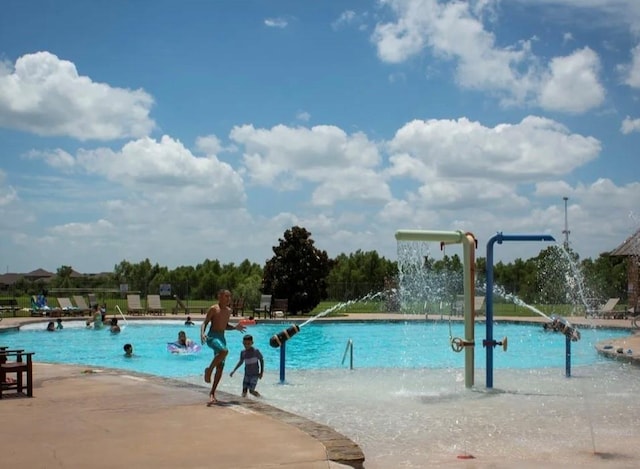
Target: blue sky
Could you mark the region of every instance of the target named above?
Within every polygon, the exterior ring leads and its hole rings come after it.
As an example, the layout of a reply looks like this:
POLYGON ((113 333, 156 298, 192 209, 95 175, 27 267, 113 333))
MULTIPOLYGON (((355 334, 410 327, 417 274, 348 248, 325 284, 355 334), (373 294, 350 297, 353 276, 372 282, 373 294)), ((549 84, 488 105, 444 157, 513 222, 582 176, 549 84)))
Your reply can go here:
MULTIPOLYGON (((372 249, 391 259, 396 259, 396 229, 461 230, 475 233, 483 257, 488 239, 496 233, 547 233, 563 240, 564 197, 568 197, 570 244, 584 258, 612 250, 640 226, 640 2, 634 0, 316 1, 6 1, 0 4, 0 259, 2 271, 19 272, 70 265, 80 272, 110 271, 120 260, 149 260, 171 267, 195 264, 207 258, 236 263, 246 259, 263 264, 285 230, 297 224, 310 230, 317 246, 331 255, 372 249)), ((516 243, 496 248, 496 260, 533 257, 544 246, 537 243, 516 243)))

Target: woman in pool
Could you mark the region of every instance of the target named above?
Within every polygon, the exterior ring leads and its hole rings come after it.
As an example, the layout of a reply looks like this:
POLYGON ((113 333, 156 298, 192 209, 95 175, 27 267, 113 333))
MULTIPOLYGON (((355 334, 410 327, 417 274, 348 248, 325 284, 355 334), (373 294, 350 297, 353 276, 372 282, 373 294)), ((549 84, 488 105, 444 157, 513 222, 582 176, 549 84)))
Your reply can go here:
POLYGON ((102 329, 103 327, 103 317, 98 305, 97 304, 92 306, 92 316, 93 316, 92 320, 87 321, 86 324, 87 328, 92 327, 91 326, 93 322, 93 328, 96 329, 102 329))

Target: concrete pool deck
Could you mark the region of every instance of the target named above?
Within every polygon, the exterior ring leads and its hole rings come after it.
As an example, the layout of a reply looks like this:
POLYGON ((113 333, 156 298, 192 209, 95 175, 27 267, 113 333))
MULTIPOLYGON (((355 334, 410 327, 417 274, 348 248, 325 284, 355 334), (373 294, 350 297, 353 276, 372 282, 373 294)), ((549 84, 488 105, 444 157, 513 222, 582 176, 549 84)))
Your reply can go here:
MULTIPOLYGON (((175 380, 152 377, 120 370, 105 370, 88 367, 36 363, 34 370, 34 398, 11 398, 0 401, 3 423, 0 430, 0 450, 3 460, 25 467, 109 468, 133 465, 143 467, 290 468, 309 468, 365 467, 364 456, 356 444, 328 427, 274 408, 259 401, 221 393, 218 397, 227 404, 206 408, 208 389, 175 380)), ((597 345, 600 353, 640 364, 640 335, 630 332, 629 337, 597 345)), ((573 324, 629 328, 629 320, 571 318, 573 324)), ((377 320, 407 319, 396 314, 356 314, 343 320, 377 320)), ((509 467, 509 461, 503 461, 504 465, 462 460, 450 464, 462 467, 509 467)), ((33 318, 5 318, 0 328, 10 328, 26 322, 33 322, 33 318)), ((640 461, 640 445, 628 445, 626 462, 640 461)), ((590 467, 615 467, 605 458, 594 458, 590 467)), ((484 324, 476 324, 478 338, 484 335, 484 324)), ((500 317, 499 321, 520 321, 524 319, 500 317)), ((531 322, 544 322, 542 318, 525 318, 531 322)), ((424 316, 414 316, 408 320, 424 320, 424 316)), ((530 460, 531 467, 540 465, 530 460)), ((171 320, 182 316, 166 316, 171 320)))

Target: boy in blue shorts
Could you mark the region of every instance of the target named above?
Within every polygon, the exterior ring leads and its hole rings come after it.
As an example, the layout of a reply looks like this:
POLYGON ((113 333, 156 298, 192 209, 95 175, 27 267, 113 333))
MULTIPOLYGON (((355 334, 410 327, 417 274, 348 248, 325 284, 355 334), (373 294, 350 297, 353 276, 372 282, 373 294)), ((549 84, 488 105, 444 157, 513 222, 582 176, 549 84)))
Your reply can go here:
POLYGON ((244 333, 245 327, 240 324, 232 325, 228 323, 232 311, 230 306, 231 302, 231 292, 225 289, 221 289, 218 293, 218 303, 210 307, 202 324, 200 333, 202 342, 207 344, 214 351, 214 356, 209 366, 204 371, 204 379, 206 383, 211 383, 213 371, 215 373, 209 397, 208 406, 216 404, 215 392, 222 376, 225 361, 228 351, 226 344, 225 330, 237 330, 244 333), (209 330, 207 332, 207 326, 210 324, 209 330))
POLYGON ((263 377, 264 363, 263 357, 260 351, 253 347, 253 339, 251 335, 245 335, 243 339, 243 345, 245 350, 241 351, 240 358, 237 364, 230 374, 231 378, 235 371, 245 362, 245 373, 243 383, 242 397, 246 397, 248 391, 253 395, 260 398, 260 394, 255 390, 258 380, 263 377))

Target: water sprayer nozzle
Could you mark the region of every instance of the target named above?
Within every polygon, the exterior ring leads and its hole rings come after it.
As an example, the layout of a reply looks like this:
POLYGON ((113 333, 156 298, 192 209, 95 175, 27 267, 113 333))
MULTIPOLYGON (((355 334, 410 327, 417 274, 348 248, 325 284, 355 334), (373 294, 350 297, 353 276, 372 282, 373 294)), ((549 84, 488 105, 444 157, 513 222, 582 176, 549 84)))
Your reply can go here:
POLYGON ((290 327, 271 337, 270 342, 269 341, 271 347, 276 348, 280 347, 286 341, 299 332, 300 328, 298 325, 295 324, 290 326, 290 327))

